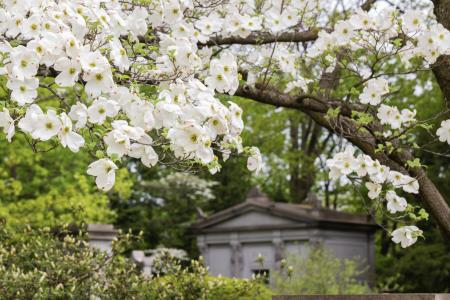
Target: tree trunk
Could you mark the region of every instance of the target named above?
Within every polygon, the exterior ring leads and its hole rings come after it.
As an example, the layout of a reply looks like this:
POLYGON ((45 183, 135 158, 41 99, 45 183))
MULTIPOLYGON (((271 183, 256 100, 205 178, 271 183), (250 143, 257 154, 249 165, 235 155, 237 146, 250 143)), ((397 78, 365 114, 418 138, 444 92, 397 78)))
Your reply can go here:
POLYGON ((300 157, 299 153, 300 149, 299 144, 299 120, 294 116, 289 119, 290 133, 290 145, 291 143, 290 151, 291 156, 289 157, 290 173, 290 197, 292 202, 297 203, 301 202, 303 199, 301 194, 300 185, 300 162, 299 157, 300 157))
MULTIPOLYGON (((446 55, 441 55, 433 67, 433 71, 440 87, 447 102, 447 107, 450 107, 450 56, 446 55)), ((450 30, 450 0, 434 0, 434 12, 436 16, 438 22, 442 24, 446 29, 450 30)))
POLYGON ((292 116, 289 121, 290 129, 290 140, 291 144, 289 161, 290 169, 290 198, 293 203, 300 203, 304 201, 314 185, 317 171, 314 163, 318 155, 317 151, 318 143, 321 132, 321 128, 314 121, 309 118, 306 120, 299 119, 298 116, 292 116), (302 124, 300 129, 300 123, 302 124))

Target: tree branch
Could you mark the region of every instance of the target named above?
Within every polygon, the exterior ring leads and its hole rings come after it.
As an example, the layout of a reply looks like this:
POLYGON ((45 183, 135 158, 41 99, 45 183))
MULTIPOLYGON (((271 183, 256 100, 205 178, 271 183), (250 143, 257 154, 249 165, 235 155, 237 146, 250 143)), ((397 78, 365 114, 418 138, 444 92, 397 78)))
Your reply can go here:
POLYGON ((297 32, 286 32, 275 35, 271 33, 261 33, 259 32, 250 34, 249 36, 245 37, 236 36, 226 37, 219 36, 211 38, 210 40, 203 44, 198 44, 201 46, 214 46, 234 44, 249 45, 256 45, 273 43, 278 42, 304 42, 313 41, 318 38, 318 33, 321 29, 314 29, 305 31, 297 32))
POLYGON ((372 6, 377 0, 367 0, 361 5, 361 9, 365 11, 369 11, 370 10, 372 6))
MULTIPOLYGON (((311 97, 305 95, 298 97, 291 96, 280 92, 273 88, 265 90, 260 90, 256 87, 243 86, 238 89, 236 95, 279 107, 284 107, 296 109, 303 112, 313 119, 316 123, 325 128, 330 132, 343 136, 354 145, 373 158, 378 160, 383 164, 394 170, 405 173, 417 178, 420 186, 419 194, 422 201, 431 214, 441 230, 445 239, 450 241, 450 209, 447 203, 434 184, 428 177, 424 169, 418 168, 406 170, 407 161, 414 159, 412 152, 408 149, 404 149, 388 154, 376 150, 378 141, 370 132, 364 131, 359 133, 358 126, 354 120, 344 115, 340 115, 331 122, 327 117, 326 113, 328 109, 326 103, 319 102, 311 97)), ((375 130, 382 125, 372 121, 371 128, 375 130)), ((343 108, 348 104, 340 102, 343 108)), ((345 110, 351 109, 347 106, 345 110)))

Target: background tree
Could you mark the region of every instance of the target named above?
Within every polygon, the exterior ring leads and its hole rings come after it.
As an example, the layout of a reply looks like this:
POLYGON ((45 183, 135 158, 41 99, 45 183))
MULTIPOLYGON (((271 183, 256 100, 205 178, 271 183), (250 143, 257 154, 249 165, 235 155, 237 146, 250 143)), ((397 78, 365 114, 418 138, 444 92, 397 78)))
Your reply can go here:
MULTIPOLYGON (((93 188, 91 180, 85 173, 85 166, 91 157, 86 153, 78 153, 74 159, 69 150, 59 148, 48 152, 34 153, 24 138, 18 138, 12 142, 13 147, 4 143, 0 143, 0 155, 2 159, 0 165, 0 217, 6 221, 7 226, 15 227, 27 224, 35 227, 56 226, 62 223, 78 223, 82 221, 92 223, 109 223, 114 221, 116 215, 114 211, 110 209, 107 195, 93 188)), ((120 177, 123 182, 116 187, 116 192, 126 193, 127 173, 124 169, 120 177)))

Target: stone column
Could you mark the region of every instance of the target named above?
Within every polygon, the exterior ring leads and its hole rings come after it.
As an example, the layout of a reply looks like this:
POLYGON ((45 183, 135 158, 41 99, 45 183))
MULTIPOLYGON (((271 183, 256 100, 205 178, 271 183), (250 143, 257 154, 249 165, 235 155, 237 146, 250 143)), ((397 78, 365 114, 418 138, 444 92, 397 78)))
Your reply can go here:
POLYGON ((110 255, 112 254, 112 241, 116 238, 117 234, 117 230, 110 224, 87 224, 87 231, 89 239, 89 245, 94 248, 104 251, 110 255))
POLYGON ((367 257, 367 263, 369 267, 368 271, 368 277, 367 275, 369 286, 372 286, 371 287, 375 286, 375 240, 374 242, 375 237, 374 233, 368 233, 367 236, 367 252, 368 250, 367 257))
POLYGON ((242 275, 243 263, 242 246, 238 238, 238 234, 231 234, 230 236, 231 258, 230 264, 231 274, 232 276, 237 278, 241 278, 242 275))
POLYGON ((208 245, 206 241, 206 236, 204 235, 199 235, 197 238, 197 245, 200 251, 201 255, 204 259, 205 265, 208 266, 209 266, 209 249, 208 245))
POLYGON ((285 251, 284 246, 284 242, 281 237, 281 231, 277 230, 278 231, 273 231, 272 236, 273 236, 272 241, 272 243, 274 247, 274 261, 275 267, 278 271, 280 268, 280 261, 284 258, 285 251))

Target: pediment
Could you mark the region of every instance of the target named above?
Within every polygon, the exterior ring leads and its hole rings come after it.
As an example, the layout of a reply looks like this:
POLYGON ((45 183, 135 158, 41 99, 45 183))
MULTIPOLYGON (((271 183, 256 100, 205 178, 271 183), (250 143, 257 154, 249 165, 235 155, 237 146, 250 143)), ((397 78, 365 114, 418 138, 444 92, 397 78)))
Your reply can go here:
POLYGON ((289 225, 294 225, 299 224, 300 220, 296 221, 289 218, 284 217, 270 214, 269 212, 263 211, 253 210, 249 210, 241 214, 232 216, 233 217, 207 227, 211 228, 215 228, 220 229, 242 227, 274 226, 289 225))

